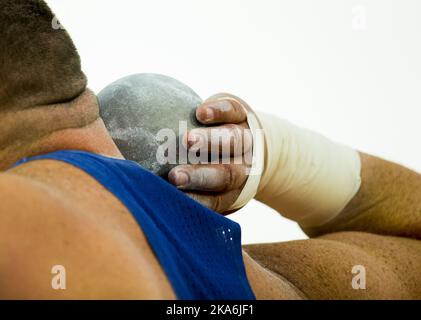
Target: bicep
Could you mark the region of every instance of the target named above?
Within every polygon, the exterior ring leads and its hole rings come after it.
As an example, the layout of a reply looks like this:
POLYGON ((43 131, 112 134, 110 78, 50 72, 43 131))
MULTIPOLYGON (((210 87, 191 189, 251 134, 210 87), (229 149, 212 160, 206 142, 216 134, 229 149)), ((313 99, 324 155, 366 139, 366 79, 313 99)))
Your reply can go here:
POLYGON ((307 297, 311 299, 410 299, 421 298, 421 272, 418 268, 421 264, 421 242, 403 238, 380 236, 365 233, 351 232, 344 232, 324 236, 314 239, 281 243, 252 245, 244 247, 248 254, 265 267, 287 279, 307 297), (354 277, 363 277, 365 272, 365 279, 366 289, 356 289, 352 286, 354 277))

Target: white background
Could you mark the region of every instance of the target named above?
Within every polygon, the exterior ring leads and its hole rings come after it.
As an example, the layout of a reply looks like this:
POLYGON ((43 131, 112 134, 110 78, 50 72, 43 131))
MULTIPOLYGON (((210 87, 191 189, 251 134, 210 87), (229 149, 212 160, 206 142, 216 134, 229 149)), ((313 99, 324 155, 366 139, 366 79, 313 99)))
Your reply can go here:
MULTIPOLYGON (((364 151, 395 161, 421 172, 421 2, 416 0, 374 0, 370 1, 318 0, 252 0, 122 0, 116 1, 94 0, 49 0, 50 5, 73 38, 82 58, 83 68, 89 79, 91 88, 97 92, 116 79, 129 74, 148 72, 167 74, 186 83, 204 98, 216 92, 225 91, 238 95, 250 103, 255 109, 272 113, 364 151)), ((297 226, 261 204, 253 202, 232 217, 242 225, 244 243, 276 241, 306 238, 297 226)))

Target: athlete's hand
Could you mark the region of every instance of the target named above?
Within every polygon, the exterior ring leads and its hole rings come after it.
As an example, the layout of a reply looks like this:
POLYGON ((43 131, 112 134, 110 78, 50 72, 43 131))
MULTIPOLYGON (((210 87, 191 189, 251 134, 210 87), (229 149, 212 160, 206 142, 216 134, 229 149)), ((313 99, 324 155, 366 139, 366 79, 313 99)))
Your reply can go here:
POLYGON ((202 150, 206 144, 208 156, 215 155, 215 151, 219 150, 221 156, 210 163, 202 163, 194 165, 180 165, 172 169, 169 173, 169 181, 194 199, 211 209, 220 213, 229 213, 230 208, 234 204, 241 192, 247 179, 252 150, 252 135, 247 124, 247 113, 242 106, 245 102, 234 96, 227 94, 218 94, 210 98, 197 108, 196 113, 197 120, 207 127, 194 129, 187 133, 184 139, 189 151, 202 150), (225 138, 219 139, 211 138, 220 135, 225 138))

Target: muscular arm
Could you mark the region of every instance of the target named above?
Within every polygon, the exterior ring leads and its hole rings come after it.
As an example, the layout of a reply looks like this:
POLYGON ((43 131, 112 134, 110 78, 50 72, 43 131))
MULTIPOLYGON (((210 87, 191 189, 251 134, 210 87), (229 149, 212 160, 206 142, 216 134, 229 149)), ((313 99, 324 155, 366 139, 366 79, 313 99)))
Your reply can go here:
MULTIPOLYGON (((365 154, 360 154, 354 150, 336 143, 314 132, 293 125, 286 121, 270 115, 258 114, 265 136, 265 167, 258 188, 258 192, 255 198, 287 217, 298 222, 305 231, 311 236, 340 231, 362 231, 390 235, 421 238, 421 175, 399 165, 365 154)), ((197 195, 193 197, 217 212, 226 213, 239 193, 230 193, 228 198, 219 191, 244 187, 245 176, 239 165, 229 167, 218 164, 211 164, 212 170, 203 170, 203 165, 183 166, 183 171, 190 174, 189 185, 182 185, 183 189, 202 191, 217 191, 209 196, 197 195)), ((244 121, 246 115, 240 105, 246 103, 231 95, 225 94, 215 100, 210 99, 197 109, 197 119, 207 125, 244 121), (214 116, 210 119, 206 119, 209 108, 214 116), (227 95, 227 100, 222 99, 227 95)), ((174 169, 169 180, 178 186, 174 169)))
POLYGON ((297 221, 310 236, 339 231, 363 231, 383 234, 421 238, 421 175, 399 165, 366 154, 358 153, 353 149, 337 143, 315 132, 299 127, 279 118, 262 114, 260 116, 265 132, 266 151, 265 156, 265 167, 257 199, 272 207, 288 218, 297 221))
POLYGON ((421 239, 421 175, 402 166, 365 154, 361 154, 362 168, 362 183, 360 189, 356 195, 339 215, 334 219, 321 227, 304 229, 311 236, 340 231, 364 231, 381 234, 399 236, 411 237, 421 239))
POLYGON ((314 239, 279 243, 250 245, 245 247, 246 252, 264 267, 279 275, 281 279, 285 279, 301 292, 303 296, 309 299, 421 299, 421 241, 417 240, 395 237, 383 236, 357 232, 342 232, 325 235, 314 239), (362 266, 365 270, 365 289, 353 289, 352 280, 358 274, 352 272, 353 266, 362 266))

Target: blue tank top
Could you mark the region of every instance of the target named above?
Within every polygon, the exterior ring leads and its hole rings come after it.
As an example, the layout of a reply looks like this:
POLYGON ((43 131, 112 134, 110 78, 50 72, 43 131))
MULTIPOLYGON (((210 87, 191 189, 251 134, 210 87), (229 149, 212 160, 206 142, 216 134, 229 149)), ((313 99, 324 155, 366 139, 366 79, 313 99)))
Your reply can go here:
POLYGON ((215 299, 219 300, 232 299, 254 299, 255 297, 248 282, 242 257, 241 240, 241 230, 238 224, 208 209, 190 198, 167 182, 144 169, 136 163, 131 161, 108 158, 100 155, 79 151, 72 151, 68 150, 51 153, 21 160, 16 165, 35 160, 49 159, 62 161, 81 169, 94 178, 121 201, 131 213, 139 224, 179 299, 215 299))

